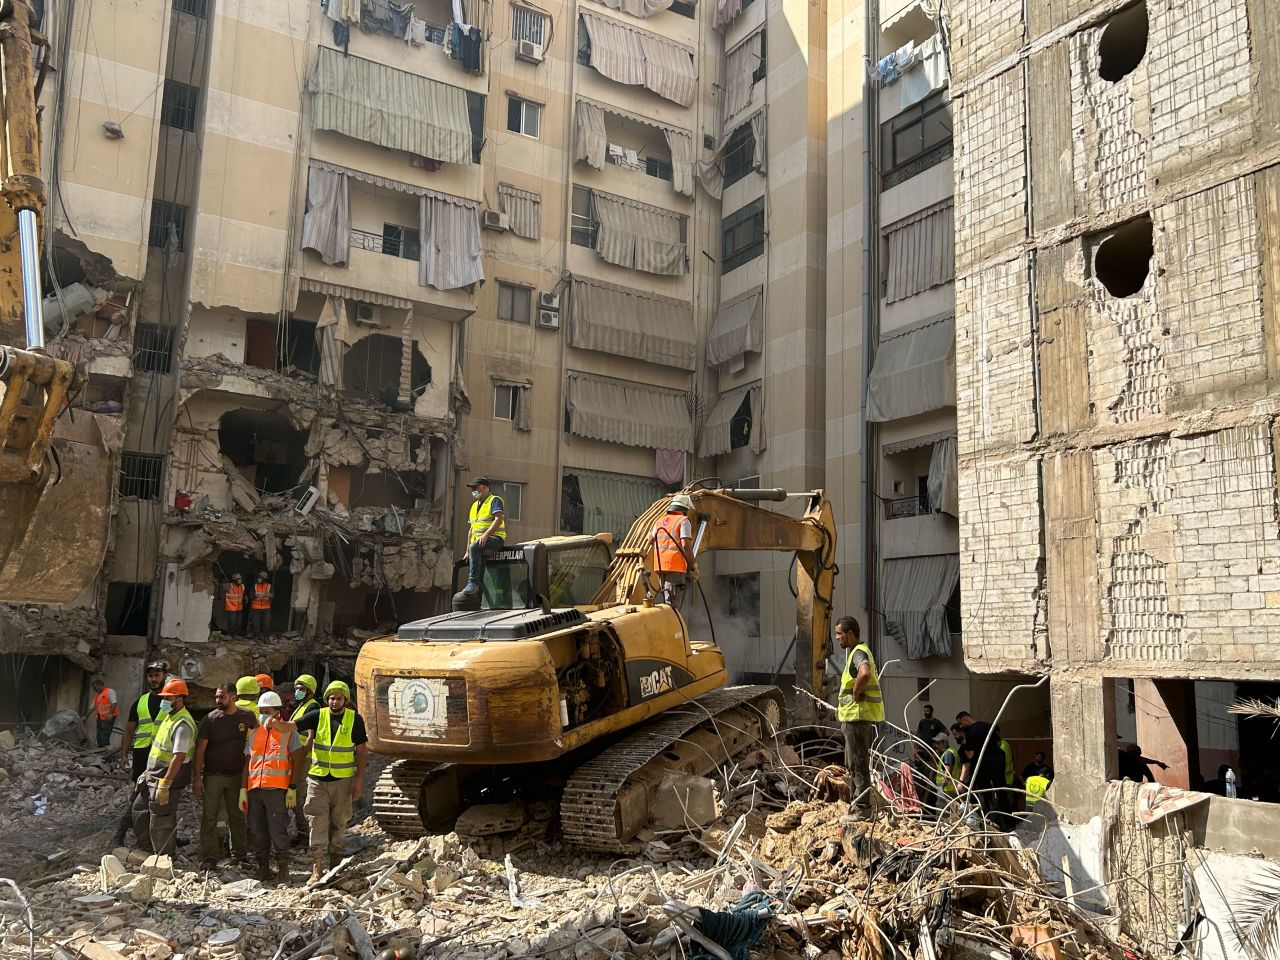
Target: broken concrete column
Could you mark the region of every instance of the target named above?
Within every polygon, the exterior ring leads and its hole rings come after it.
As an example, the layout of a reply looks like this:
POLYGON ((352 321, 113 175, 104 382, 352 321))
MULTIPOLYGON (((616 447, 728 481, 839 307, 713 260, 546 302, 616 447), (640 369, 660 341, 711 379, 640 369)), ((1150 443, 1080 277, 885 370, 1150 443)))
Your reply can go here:
POLYGON ((1118 755, 1115 743, 1115 700, 1111 686, 1100 677, 1052 675, 1050 679, 1051 716, 1054 750, 1055 779, 1049 797, 1055 807, 1070 819, 1082 822, 1096 815, 1100 810, 1101 785, 1115 776, 1118 755))
POLYGON ((412 358, 414 346, 412 331, 413 312, 411 307, 406 313, 401 332, 402 350, 398 398, 399 402, 407 406, 411 403, 412 379, 412 358))

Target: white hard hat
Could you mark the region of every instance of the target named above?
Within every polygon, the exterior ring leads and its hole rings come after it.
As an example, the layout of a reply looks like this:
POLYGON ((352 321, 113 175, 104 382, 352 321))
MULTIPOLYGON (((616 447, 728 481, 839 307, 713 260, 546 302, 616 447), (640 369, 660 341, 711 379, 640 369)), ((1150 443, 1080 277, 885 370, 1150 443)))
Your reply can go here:
POLYGON ((669 505, 669 509, 682 508, 687 512, 692 513, 693 509, 693 503, 691 498, 686 494, 681 493, 673 496, 669 505))
POLYGON ((282 708, 283 704, 280 695, 273 691, 264 691, 259 697, 257 702, 259 707, 269 707, 282 708))

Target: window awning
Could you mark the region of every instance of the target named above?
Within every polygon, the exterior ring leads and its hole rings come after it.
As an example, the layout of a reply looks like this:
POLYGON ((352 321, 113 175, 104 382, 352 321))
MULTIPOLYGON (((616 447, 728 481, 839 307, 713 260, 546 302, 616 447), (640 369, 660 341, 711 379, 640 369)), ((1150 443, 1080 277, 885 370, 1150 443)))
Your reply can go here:
POLYGON ((884 560, 882 570, 882 602, 885 631, 904 646, 908 659, 921 659, 932 656, 950 657, 951 646, 946 614, 946 607, 959 581, 959 555, 950 554, 884 560))
POLYGON ((327 161, 311 159, 310 168, 336 173, 361 182, 410 195, 430 197, 468 208, 478 208, 478 201, 438 191, 369 173, 327 161))
POLYGON ((575 126, 574 161, 583 160, 598 170, 603 170, 607 147, 607 134, 605 124, 605 109, 591 101, 580 99, 575 103, 575 126))
POLYGON ((684 106, 689 106, 693 100, 697 81, 691 50, 650 32, 635 29, 615 19, 583 11, 581 16, 591 44, 591 66, 608 79, 628 85, 641 85, 663 97, 684 106))
POLYGON ((681 239, 682 217, 658 207, 599 192, 593 191, 594 206, 599 223, 596 240, 596 250, 605 261, 627 268, 662 275, 682 275, 688 272, 686 244, 681 239))
POLYGON ((927 483, 930 506, 934 512, 943 512, 958 517, 958 465, 956 437, 950 436, 939 441, 933 448, 927 483))
POLYGON ((955 405, 955 349, 954 316, 926 321, 880 342, 867 386, 867 419, 874 422, 891 421, 955 405))
POLYGON ((761 383, 755 382, 723 393, 704 424, 699 442, 698 455, 703 458, 723 455, 733 450, 731 424, 744 400, 749 394, 751 415, 749 446, 752 451, 758 453, 763 450, 763 431, 761 401, 761 383))
POLYGON ((517 188, 509 184, 498 183, 499 202, 501 211, 508 214, 511 229, 514 234, 521 237, 535 240, 540 238, 540 212, 541 198, 539 194, 517 188))
POLYGON ((567 375, 566 408, 570 433, 582 437, 631 446, 693 451, 692 425, 685 392, 570 371, 567 375))
POLYGON ((928 446, 932 446, 947 438, 955 438, 956 434, 954 430, 946 430, 882 444, 882 455, 889 456, 928 446))
POLYGON ((322 46, 306 88, 312 95, 313 128, 329 130, 388 148, 405 151, 448 163, 463 164, 472 162, 472 139, 466 92, 459 88, 322 46))
POLYGON ((761 353, 763 348, 763 287, 759 286, 723 304, 708 334, 706 353, 707 364, 715 365, 727 363, 730 373, 742 369, 746 352, 761 353))
POLYGON ((612 9, 620 11, 639 18, 647 18, 655 15, 670 8, 673 0, 599 0, 603 5, 612 9))
POLYGON ((411 309, 413 304, 410 300, 387 294, 324 281, 303 276, 299 281, 299 290, 338 297, 342 299, 405 310, 411 309))
POLYGON ((667 488, 656 479, 630 476, 566 467, 566 472, 576 477, 583 506, 583 533, 613 532, 616 544, 620 544, 630 530, 636 519, 647 511, 654 502, 667 496, 667 488))
POLYGON ((574 277, 570 291, 568 341, 571 346, 631 358, 691 371, 696 368, 696 344, 690 303, 652 295, 597 281, 574 277))
POLYGON ((755 84, 754 75, 759 68, 762 59, 764 36, 763 31, 757 31, 733 49, 727 53, 725 60, 725 91, 722 103, 722 130, 726 133, 731 132, 733 119, 750 105, 755 84))
POLYGON ((954 280, 954 208, 952 199, 948 199, 888 226, 885 231, 888 249, 885 296, 886 302, 892 303, 943 284, 954 280))

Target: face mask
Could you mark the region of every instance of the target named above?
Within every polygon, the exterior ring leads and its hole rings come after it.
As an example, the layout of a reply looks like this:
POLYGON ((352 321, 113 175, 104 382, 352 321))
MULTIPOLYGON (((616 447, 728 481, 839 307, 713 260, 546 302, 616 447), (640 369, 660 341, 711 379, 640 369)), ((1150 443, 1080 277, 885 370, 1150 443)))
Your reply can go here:
POLYGON ((265 724, 265 722, 272 718, 273 714, 264 712, 260 712, 258 715, 259 723, 261 724, 265 724))
POLYGON ((303 701, 309 696, 309 692, 304 688, 299 687, 294 690, 295 699, 299 701, 303 701))
POLYGON ((174 705, 172 701, 162 700, 159 709, 161 713, 170 713, 174 709, 174 705))
POLYGON ((480 496, 479 492, 476 490, 472 490, 471 493, 472 498, 478 500, 480 496))

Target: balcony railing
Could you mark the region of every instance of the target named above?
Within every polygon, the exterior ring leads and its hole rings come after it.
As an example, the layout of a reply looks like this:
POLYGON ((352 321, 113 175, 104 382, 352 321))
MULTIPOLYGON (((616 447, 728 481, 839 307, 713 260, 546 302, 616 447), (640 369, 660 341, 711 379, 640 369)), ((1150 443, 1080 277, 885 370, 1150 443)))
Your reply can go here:
POLYGON ((624 155, 620 156, 614 153, 606 153, 606 162, 627 169, 642 172, 651 177, 669 182, 673 180, 673 170, 671 162, 657 157, 638 157, 635 164, 630 163, 624 155))
POLYGON ((925 515, 929 513, 928 506, 918 495, 891 500, 884 500, 886 519, 895 519, 925 515))
POLYGON ((397 238, 352 228, 350 232, 350 244, 354 248, 415 261, 419 259, 420 245, 416 240, 397 238))

